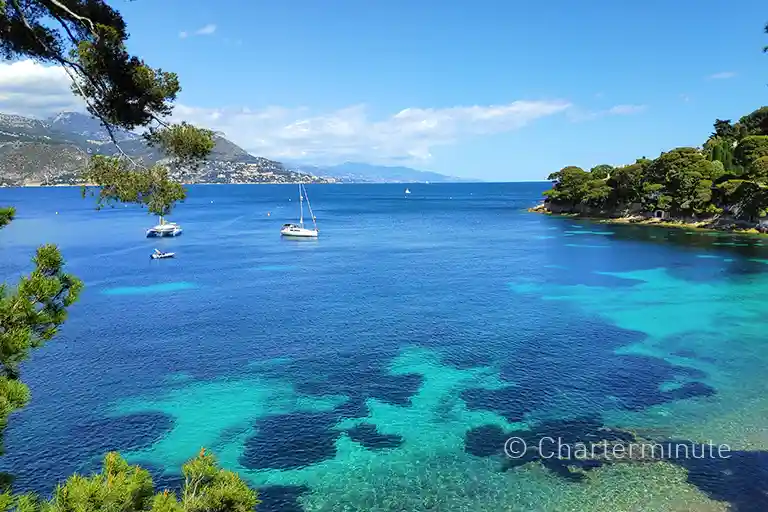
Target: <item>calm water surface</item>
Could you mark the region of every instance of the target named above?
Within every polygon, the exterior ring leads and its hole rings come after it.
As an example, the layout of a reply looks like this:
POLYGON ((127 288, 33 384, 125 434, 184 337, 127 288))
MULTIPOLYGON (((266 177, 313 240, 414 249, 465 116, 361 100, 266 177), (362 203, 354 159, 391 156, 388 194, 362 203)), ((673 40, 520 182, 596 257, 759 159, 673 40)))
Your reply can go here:
POLYGON ((44 493, 70 473, 95 471, 105 450, 116 450, 151 469, 159 486, 177 486, 179 466, 205 446, 262 491, 261 511, 417 511, 768 510, 767 366, 768 248, 758 239, 653 228, 603 225, 526 213, 548 184, 413 184, 407 197, 403 185, 317 185, 307 187, 322 235, 315 241, 281 240, 279 226, 297 219, 295 186, 194 186, 171 218, 184 226, 183 237, 148 241, 143 233, 155 220, 132 206, 98 211, 74 189, 0 189, 0 205, 16 205, 19 218, 0 232, 0 276, 12 281, 29 268, 33 249, 43 242, 59 243, 71 271, 84 280, 87 287, 58 338, 25 363, 22 375, 34 394, 30 405, 11 419, 1 468, 16 475, 16 488, 44 493), (605 426, 629 428, 646 436, 729 444, 733 451, 728 459, 663 461, 646 464, 613 464, 589 469, 579 479, 554 462, 513 464, 503 456, 503 441, 512 435, 587 438, 605 426), (154 247, 177 252, 176 260, 151 261, 148 256, 154 247))

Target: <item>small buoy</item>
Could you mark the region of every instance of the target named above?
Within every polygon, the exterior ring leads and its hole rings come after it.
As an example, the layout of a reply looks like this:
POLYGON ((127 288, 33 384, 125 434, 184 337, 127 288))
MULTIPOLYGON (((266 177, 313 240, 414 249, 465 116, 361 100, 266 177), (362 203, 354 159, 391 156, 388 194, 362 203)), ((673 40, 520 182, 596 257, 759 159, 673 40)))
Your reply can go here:
POLYGON ((209 202, 212 204, 215 202, 212 200, 209 202))
POLYGON ((268 212, 267 216, 271 216, 271 212, 268 212))
POLYGON ((56 214, 57 215, 58 215, 58 211, 54 213, 56 214))

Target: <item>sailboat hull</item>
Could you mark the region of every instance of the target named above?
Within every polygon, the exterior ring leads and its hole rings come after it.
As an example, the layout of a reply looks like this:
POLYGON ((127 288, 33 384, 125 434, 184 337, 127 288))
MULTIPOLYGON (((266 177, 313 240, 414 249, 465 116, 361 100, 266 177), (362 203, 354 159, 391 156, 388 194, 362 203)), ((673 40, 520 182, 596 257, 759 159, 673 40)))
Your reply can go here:
POLYGON ((167 224, 162 226, 156 226, 146 231, 147 238, 162 237, 175 237, 180 235, 184 232, 180 227, 176 226, 169 228, 167 224))
POLYGON ((287 225, 282 228, 280 232, 282 236, 300 238, 314 238, 318 237, 318 231, 314 229, 309 229, 294 225, 287 225))

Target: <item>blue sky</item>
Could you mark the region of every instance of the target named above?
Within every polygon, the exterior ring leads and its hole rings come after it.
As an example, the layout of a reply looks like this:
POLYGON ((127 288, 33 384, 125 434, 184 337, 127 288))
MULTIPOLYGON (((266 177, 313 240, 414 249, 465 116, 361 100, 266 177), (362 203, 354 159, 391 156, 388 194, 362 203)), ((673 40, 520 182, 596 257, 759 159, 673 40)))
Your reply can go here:
POLYGON ((655 0, 642 2, 582 1, 511 2, 500 0, 331 0, 239 1, 162 0, 116 3, 130 27, 129 49, 152 65, 179 72, 183 87, 176 116, 214 127, 251 152, 278 159, 339 163, 346 160, 402 164, 452 175, 502 181, 537 180, 566 165, 622 164, 681 145, 699 145, 706 139, 715 118, 735 119, 768 102, 768 56, 760 52, 768 39, 762 28, 768 20, 764 2, 745 0, 730 6, 723 1, 655 0))

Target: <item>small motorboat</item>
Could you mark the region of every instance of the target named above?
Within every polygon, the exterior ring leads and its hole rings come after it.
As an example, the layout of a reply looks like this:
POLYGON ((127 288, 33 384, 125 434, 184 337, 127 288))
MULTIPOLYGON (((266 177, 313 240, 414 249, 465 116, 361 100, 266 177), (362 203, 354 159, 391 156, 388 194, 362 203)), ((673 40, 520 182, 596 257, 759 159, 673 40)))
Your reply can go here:
POLYGON ((156 250, 151 254, 151 258, 154 259, 159 259, 172 258, 176 255, 175 254, 174 252, 164 252, 157 250, 159 249, 154 249, 156 250))

